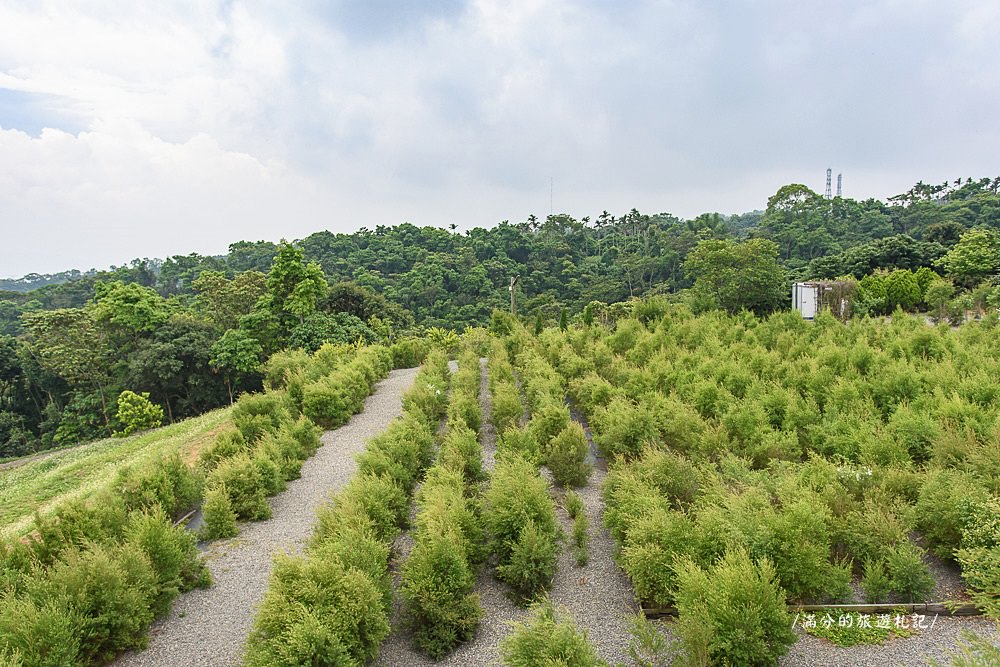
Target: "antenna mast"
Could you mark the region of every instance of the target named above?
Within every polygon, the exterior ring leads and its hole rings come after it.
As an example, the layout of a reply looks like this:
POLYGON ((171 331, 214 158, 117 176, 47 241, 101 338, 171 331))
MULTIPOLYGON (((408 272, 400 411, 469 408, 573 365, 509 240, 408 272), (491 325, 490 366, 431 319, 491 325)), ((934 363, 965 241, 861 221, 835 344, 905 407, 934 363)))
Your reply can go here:
POLYGON ((826 172, 826 180, 825 197, 830 200, 832 197, 831 181, 832 177, 832 169, 828 168, 826 172))
POLYGON ((837 184, 836 195, 838 198, 842 197, 842 173, 838 173, 837 180, 837 184))

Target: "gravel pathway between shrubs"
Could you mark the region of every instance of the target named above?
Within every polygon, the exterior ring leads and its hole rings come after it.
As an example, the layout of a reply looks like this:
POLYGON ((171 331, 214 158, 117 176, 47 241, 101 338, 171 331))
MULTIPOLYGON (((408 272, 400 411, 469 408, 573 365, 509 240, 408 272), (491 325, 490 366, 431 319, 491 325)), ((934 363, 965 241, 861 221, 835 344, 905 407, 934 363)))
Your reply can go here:
POLYGON ((287 490, 271 499, 274 517, 267 521, 241 524, 238 537, 211 543, 204 554, 214 582, 212 588, 189 592, 177 600, 170 614, 153 625, 148 649, 123 655, 115 664, 121 666, 162 667, 227 666, 240 664, 246 640, 269 581, 273 554, 280 549, 299 553, 312 531, 316 512, 329 496, 348 482, 357 470, 355 455, 363 450, 368 440, 385 430, 391 421, 402 413, 402 395, 412 384, 419 369, 392 370, 388 378, 378 383, 373 394, 366 399, 363 412, 353 416, 347 424, 322 436, 322 445, 314 456, 304 462, 300 478, 289 482, 287 490))

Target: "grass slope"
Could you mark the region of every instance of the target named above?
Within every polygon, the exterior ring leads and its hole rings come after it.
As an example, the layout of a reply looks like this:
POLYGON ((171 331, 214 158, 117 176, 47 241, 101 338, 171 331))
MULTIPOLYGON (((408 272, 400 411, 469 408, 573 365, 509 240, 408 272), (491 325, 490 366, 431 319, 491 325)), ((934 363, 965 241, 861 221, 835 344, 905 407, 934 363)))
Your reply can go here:
POLYGON ((194 452, 212 441, 215 435, 229 423, 231 409, 227 407, 163 427, 124 438, 108 438, 43 456, 18 466, 0 471, 0 535, 22 534, 30 531, 35 510, 43 511, 70 497, 89 494, 113 481, 118 468, 124 465, 139 463, 147 459, 178 451, 185 460, 192 460, 194 452))

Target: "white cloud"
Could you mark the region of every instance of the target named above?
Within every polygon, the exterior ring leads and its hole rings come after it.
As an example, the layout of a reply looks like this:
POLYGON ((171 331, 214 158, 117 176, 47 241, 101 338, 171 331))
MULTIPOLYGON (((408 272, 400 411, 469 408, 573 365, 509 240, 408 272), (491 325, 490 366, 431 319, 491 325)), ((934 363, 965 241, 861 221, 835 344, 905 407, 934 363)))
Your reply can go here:
POLYGON ((848 195, 885 197, 914 183, 995 172, 995 97, 999 88, 996 4, 985 0, 849 2, 835 7, 816 2, 706 4, 687 0, 632 0, 611 4, 589 0, 448 0, 416 4, 381 0, 361 8, 344 0, 298 4, 251 0, 176 3, 46 0, 0 5, 0 87, 25 92, 21 120, 33 113, 55 128, 28 136, 0 115, 0 275, 119 263, 135 256, 220 251, 236 239, 294 237, 325 227, 344 231, 407 220, 420 224, 482 225, 549 212, 549 177, 555 179, 555 209, 581 215, 632 209, 693 215, 706 210, 737 211, 760 207, 780 184, 797 180, 820 188, 826 165, 844 171, 848 195))

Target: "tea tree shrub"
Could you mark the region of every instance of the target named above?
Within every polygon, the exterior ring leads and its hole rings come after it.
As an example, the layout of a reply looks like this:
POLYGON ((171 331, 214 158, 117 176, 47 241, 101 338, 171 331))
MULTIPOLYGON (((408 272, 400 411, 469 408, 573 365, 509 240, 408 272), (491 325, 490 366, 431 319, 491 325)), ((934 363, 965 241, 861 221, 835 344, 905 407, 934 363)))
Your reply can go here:
POLYGON ((497 434, 502 434, 509 429, 518 425, 524 412, 521 402, 521 398, 517 388, 512 382, 500 381, 495 383, 492 393, 492 411, 491 420, 497 434))
POLYGON ((557 484, 564 486, 583 486, 587 483, 591 470, 591 465, 586 462, 589 447, 584 430, 577 422, 571 422, 556 436, 549 443, 544 452, 545 463, 551 471, 557 484))
POLYGON ((224 484, 220 483, 210 489, 206 493, 203 509, 204 524, 199 537, 208 540, 232 537, 238 534, 237 519, 224 484))
POLYGON ((772 564, 766 558, 754 562, 745 550, 734 550, 726 553, 720 561, 706 570, 687 560, 677 566, 678 589, 677 604, 679 616, 677 628, 682 647, 682 663, 689 665, 725 664, 738 665, 774 665, 796 639, 785 604, 784 592, 778 584, 772 564))
POLYGON ((497 443, 497 452, 508 453, 515 453, 532 463, 536 465, 541 464, 543 459, 541 449, 531 430, 526 427, 509 429, 499 436, 497 443))
POLYGON ((533 521, 529 520, 522 526, 517 539, 511 546, 509 555, 505 562, 501 562, 496 569, 497 578, 511 586, 516 596, 522 601, 529 601, 549 588, 556 571, 558 551, 553 533, 538 528, 533 521))
POLYGON ((915 509, 917 528, 927 540, 929 546, 939 557, 949 560, 954 559, 954 552, 961 544, 961 532, 963 524, 962 501, 985 502, 988 496, 987 492, 974 480, 968 475, 955 470, 935 470, 928 473, 926 482, 921 490, 915 509))
POLYGON ((249 667, 262 667, 280 664, 363 664, 377 657, 379 645, 388 636, 390 628, 378 586, 359 570, 345 567, 338 559, 307 558, 279 555, 276 559, 270 583, 247 644, 245 663, 249 667))
POLYGON ((594 647, 590 644, 584 631, 578 629, 566 612, 558 612, 549 601, 543 601, 534 607, 527 621, 512 624, 512 632, 501 641, 500 651, 503 663, 511 667, 536 667, 540 665, 571 665, 575 667, 607 667, 607 663, 600 658, 594 647))
POLYGON ((628 459, 639 455, 645 443, 656 441, 658 434, 655 416, 627 399, 617 397, 612 399, 606 407, 598 408, 592 418, 593 437, 596 445, 609 457, 620 455, 628 459))
POLYGON ((250 456, 244 453, 223 461, 209 476, 205 487, 210 488, 217 484, 225 485, 232 507, 239 518, 247 520, 261 520, 270 518, 272 512, 267 497, 265 484, 258 468, 250 456))
POLYGON ((677 558, 693 555, 696 550, 696 526, 684 513, 655 507, 647 513, 638 515, 628 528, 618 562, 631 580, 638 598, 662 606, 669 606, 674 602, 677 582, 674 566, 677 558))

